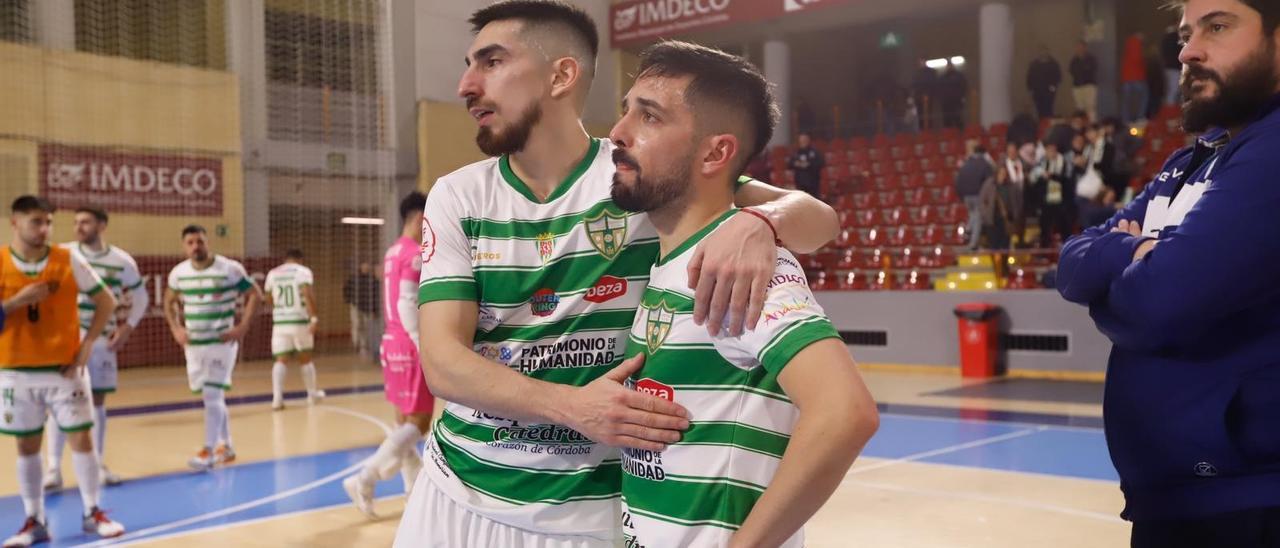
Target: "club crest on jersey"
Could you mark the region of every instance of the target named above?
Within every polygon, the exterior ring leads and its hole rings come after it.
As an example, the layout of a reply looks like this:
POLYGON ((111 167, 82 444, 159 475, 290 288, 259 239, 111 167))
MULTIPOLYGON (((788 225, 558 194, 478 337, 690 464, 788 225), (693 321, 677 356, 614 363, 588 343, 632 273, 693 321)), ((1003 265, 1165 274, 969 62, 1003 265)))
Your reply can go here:
POLYGON ((663 300, 655 308, 646 308, 646 344, 650 353, 656 352, 662 345, 670 332, 674 319, 675 311, 667 305, 663 300))
POLYGON ((536 238, 536 244, 541 262, 545 264, 551 260, 554 252, 554 235, 551 233, 541 233, 536 238))
POLYGON ((627 216, 623 214, 615 214, 606 210, 593 217, 585 219, 584 222, 589 239, 594 248, 607 259, 613 260, 621 250, 625 242, 627 234, 627 216))

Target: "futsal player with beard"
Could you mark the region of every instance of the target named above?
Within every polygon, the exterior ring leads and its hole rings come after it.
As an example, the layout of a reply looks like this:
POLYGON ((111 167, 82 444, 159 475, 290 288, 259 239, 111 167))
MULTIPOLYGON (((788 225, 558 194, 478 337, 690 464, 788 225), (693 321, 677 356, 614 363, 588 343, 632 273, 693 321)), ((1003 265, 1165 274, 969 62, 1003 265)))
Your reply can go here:
POLYGON ((1171 155, 1159 174, 1134 201, 1112 219, 1067 242, 1061 253, 1057 288, 1067 300, 1087 305, 1098 328, 1113 341, 1104 400, 1106 439, 1127 502, 1121 517, 1131 521, 1133 547, 1280 546, 1280 375, 1280 217, 1280 9, 1280 2, 1269 0, 1185 0, 1172 3, 1181 12, 1183 128, 1199 137, 1196 143, 1171 155))

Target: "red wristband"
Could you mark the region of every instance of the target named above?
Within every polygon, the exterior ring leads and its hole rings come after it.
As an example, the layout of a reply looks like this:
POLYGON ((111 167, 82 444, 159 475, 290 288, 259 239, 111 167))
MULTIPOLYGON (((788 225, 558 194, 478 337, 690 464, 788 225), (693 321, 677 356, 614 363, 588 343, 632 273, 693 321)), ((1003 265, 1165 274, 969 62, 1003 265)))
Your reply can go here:
POLYGON ((776 228, 773 224, 767 217, 767 216, 759 212, 749 208, 741 208, 739 211, 756 217, 763 221, 770 229, 773 235, 776 245, 781 246, 782 244, 776 228))

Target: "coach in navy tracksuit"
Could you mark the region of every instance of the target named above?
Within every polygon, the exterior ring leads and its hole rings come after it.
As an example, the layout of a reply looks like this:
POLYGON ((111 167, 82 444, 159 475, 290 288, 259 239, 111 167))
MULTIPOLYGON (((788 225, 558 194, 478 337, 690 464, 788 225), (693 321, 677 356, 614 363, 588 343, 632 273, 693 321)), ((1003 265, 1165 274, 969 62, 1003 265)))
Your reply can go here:
POLYGON ((1273 0, 1189 0, 1183 3, 1184 127, 1202 136, 1195 145, 1172 155, 1157 178, 1130 205, 1105 224, 1068 241, 1061 252, 1058 287, 1065 299, 1087 305, 1098 327, 1114 344, 1107 374, 1104 411, 1107 443, 1126 499, 1125 518, 1133 521, 1132 546, 1280 546, 1280 32, 1280 2, 1273 0))

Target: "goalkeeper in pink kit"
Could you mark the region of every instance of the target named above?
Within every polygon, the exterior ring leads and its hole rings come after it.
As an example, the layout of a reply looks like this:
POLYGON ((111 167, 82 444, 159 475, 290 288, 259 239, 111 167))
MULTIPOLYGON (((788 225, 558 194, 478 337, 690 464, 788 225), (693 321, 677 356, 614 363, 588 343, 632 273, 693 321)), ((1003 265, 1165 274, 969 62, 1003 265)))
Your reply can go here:
POLYGON ((427 388, 419 362, 417 292, 422 262, 420 251, 426 198, 421 192, 413 192, 401 201, 402 235, 385 254, 383 281, 383 308, 385 331, 381 343, 381 358, 387 399, 396 409, 397 426, 387 437, 359 473, 344 480, 343 486, 357 508, 370 517, 376 517, 373 507, 374 484, 389 479, 399 470, 408 493, 422 466, 417 444, 429 430, 434 404, 434 397, 427 388))

